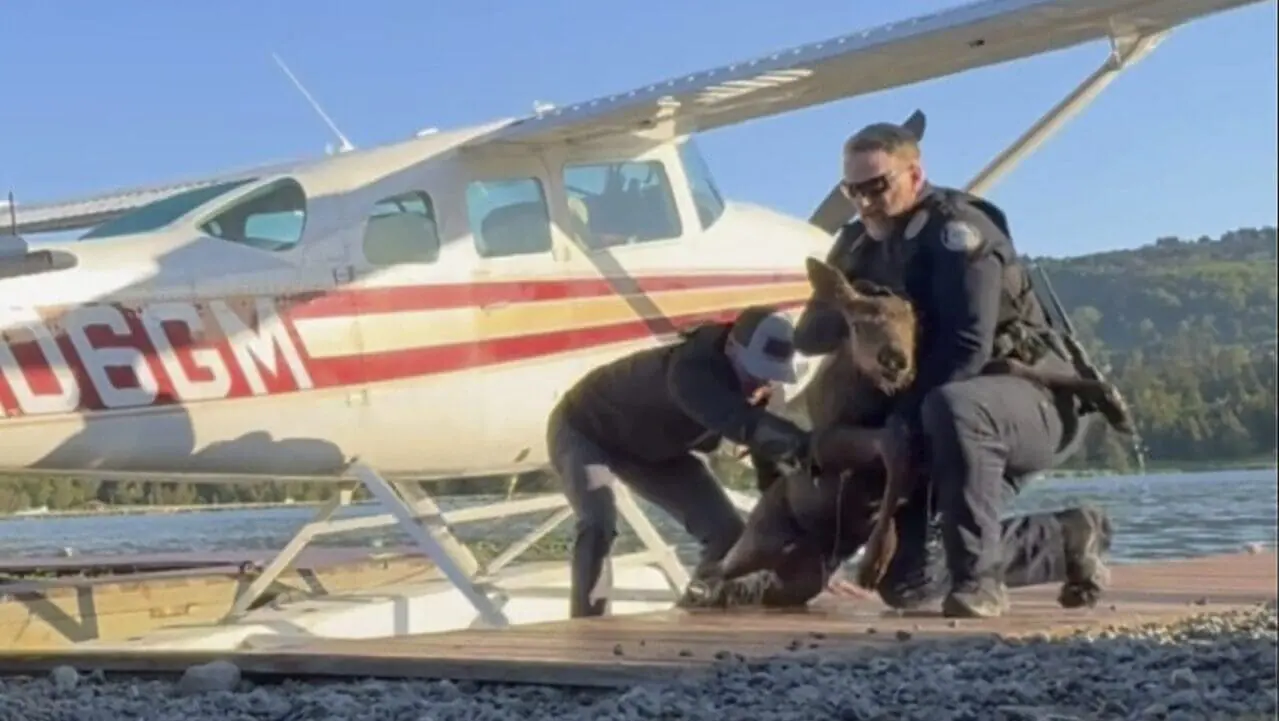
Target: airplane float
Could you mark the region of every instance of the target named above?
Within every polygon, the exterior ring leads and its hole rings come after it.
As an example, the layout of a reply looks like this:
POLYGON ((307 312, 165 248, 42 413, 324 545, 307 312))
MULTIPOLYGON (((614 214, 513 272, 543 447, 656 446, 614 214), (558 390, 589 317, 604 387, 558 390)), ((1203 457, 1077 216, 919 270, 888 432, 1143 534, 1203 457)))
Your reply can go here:
MULTIPOLYGON (((670 339, 675 329, 762 302, 797 310, 809 296, 803 259, 826 254, 834 231, 854 213, 836 186, 807 220, 723 198, 693 139, 695 133, 1100 40, 1112 43, 1103 65, 968 185, 979 193, 1178 25, 1259 0, 987 0, 564 107, 544 108, 527 117, 417 135, 403 142, 165 186, 138 188, 83 200, 9 207, 10 238, 0 238, 0 472, 85 475, 100 478, 333 478, 359 462, 362 478, 461 477, 545 468, 544 422, 557 397, 586 371, 622 354, 670 339), (78 240, 32 245, 20 235, 84 229, 78 240)), ((798 399, 817 364, 811 363, 786 395, 798 399)))

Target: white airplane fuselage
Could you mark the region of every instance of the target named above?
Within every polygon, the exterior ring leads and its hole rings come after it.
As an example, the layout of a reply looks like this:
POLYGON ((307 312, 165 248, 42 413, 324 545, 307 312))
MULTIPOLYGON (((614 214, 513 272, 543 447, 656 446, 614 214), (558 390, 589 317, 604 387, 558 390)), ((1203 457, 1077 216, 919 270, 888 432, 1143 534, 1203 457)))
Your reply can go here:
MULTIPOLYGON (((43 232, 97 226, 79 241, 52 245, 51 267, 17 241, 0 243, 0 472, 50 471, 268 476, 331 476, 356 458, 388 475, 462 476, 534 469, 545 465, 544 421, 557 399, 585 372, 622 354, 670 340, 675 329, 762 303, 796 310, 808 297, 803 258, 827 253, 832 237, 804 220, 722 199, 701 157, 680 136, 1105 39, 1111 46, 1101 66, 966 186, 979 193, 1179 25, 1263 0, 1001 0, 977 2, 568 106, 464 130, 425 134, 408 141, 283 168, 259 168, 257 178, 228 174, 181 192, 163 187, 129 190, 94 199, 8 209, 14 232, 43 232)), ((813 216, 829 231, 852 212, 835 187, 813 216)), ((787 399, 800 397, 817 364, 811 363, 787 399)))
POLYGON ((764 303, 797 310, 808 296, 802 258, 825 252, 831 238, 801 220, 747 204, 718 201, 693 147, 665 141, 632 152, 618 146, 596 151, 478 153, 449 148, 474 133, 465 130, 328 160, 274 177, 275 186, 266 177, 220 194, 160 229, 44 246, 74 255, 74 267, 2 279, 4 342, 0 344, 0 469, 310 476, 336 473, 355 457, 389 475, 458 476, 533 469, 546 465, 545 418, 559 397, 585 372, 620 355, 668 340, 673 329, 709 319, 726 319, 750 304, 764 303), (622 172, 583 217, 569 185, 622 172), (237 234, 222 227, 226 213, 273 193, 277 196, 237 234), (532 198, 532 212, 503 229, 472 226, 532 198), (371 222, 370 214, 387 197, 428 201, 371 222), (540 186, 546 216, 538 216, 536 186, 540 186), (273 248, 262 239, 287 239, 273 248))

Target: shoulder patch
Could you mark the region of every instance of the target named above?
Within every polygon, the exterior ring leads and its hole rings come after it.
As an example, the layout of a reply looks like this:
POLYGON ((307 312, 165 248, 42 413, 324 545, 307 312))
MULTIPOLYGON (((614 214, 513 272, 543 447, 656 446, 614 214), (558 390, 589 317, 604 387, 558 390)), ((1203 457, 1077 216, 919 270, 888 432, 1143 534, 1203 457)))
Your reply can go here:
POLYGON ((949 250, 961 253, 970 254, 976 251, 983 243, 983 238, 980 232, 972 225, 964 221, 952 220, 945 225, 942 231, 941 238, 942 245, 949 250))
POLYGON ((908 240, 913 239, 918 235, 930 218, 930 212, 926 209, 921 209, 915 213, 908 223, 904 231, 904 237, 908 240))

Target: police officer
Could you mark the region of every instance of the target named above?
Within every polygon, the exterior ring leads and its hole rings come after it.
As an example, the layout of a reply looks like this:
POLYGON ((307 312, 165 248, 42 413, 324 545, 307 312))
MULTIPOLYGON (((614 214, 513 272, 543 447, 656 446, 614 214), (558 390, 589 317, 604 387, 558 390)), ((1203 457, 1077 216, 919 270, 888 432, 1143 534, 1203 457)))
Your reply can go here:
MULTIPOLYGON (((1014 358, 1033 365, 1079 372, 1061 351, 1027 274, 1017 259, 1003 213, 994 204, 958 190, 931 185, 925 178, 917 140, 906 129, 890 124, 871 124, 845 143, 843 191, 858 209, 859 219, 843 228, 827 260, 850 278, 875 283, 911 299, 921 319, 917 382, 893 403, 884 431, 907 438, 922 482, 896 518, 898 549, 878 590, 884 601, 899 608, 920 608, 942 601, 942 612, 952 616, 997 616, 1007 609, 1006 587, 1062 582, 1059 603, 1067 607, 1094 604, 1108 576, 1100 555, 1109 548, 1110 524, 1103 511, 1087 506, 1000 520, 1005 494, 1018 491, 1024 477, 1059 464, 1082 440, 1081 408, 1015 376, 978 375, 985 364, 993 358, 1014 358), (929 529, 933 512, 940 513, 941 554, 929 529)), ((817 339, 840 337, 842 321, 833 310, 812 303, 797 327, 796 346, 808 354, 830 352, 817 339)))
POLYGON ((794 381, 794 327, 786 317, 763 307, 752 307, 742 311, 734 323, 707 324, 689 332, 677 343, 639 351, 592 370, 568 391, 549 417, 547 436, 549 457, 578 519, 571 560, 571 617, 604 615, 612 583, 608 559, 616 535, 617 513, 613 487, 619 481, 672 515, 702 547, 702 565, 721 559, 739 536, 745 524, 711 470, 692 451, 713 452, 725 438, 744 446, 763 464, 794 463, 807 456, 808 434, 798 426, 765 410, 773 383, 794 381))

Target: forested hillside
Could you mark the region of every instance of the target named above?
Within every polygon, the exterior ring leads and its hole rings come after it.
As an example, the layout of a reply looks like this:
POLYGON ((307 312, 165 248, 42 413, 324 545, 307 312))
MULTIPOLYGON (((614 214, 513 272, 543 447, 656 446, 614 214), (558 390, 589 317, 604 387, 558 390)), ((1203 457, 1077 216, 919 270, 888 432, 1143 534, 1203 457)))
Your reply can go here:
POLYGON ((1274 228, 1235 230, 1215 240, 1205 237, 1191 241, 1166 237, 1141 248, 1061 259, 1034 259, 1046 269, 1063 304, 1070 309, 1078 331, 1098 338, 1110 351, 1152 350, 1191 331, 1196 342, 1209 341, 1215 345, 1241 345, 1248 348, 1273 348, 1276 338, 1276 232, 1274 228))
MULTIPOLYGON (((1125 391, 1136 412, 1151 462, 1187 466, 1273 460, 1276 452, 1276 306, 1279 301, 1276 229, 1238 229, 1215 239, 1184 240, 1166 237, 1141 248, 1063 259, 1036 259, 1047 271, 1082 340, 1094 358, 1109 366, 1112 379, 1125 391)), ((1098 433, 1077 465, 1129 468, 1129 450, 1116 438, 1098 433)))
MULTIPOLYGON (((1036 259, 1047 271, 1085 346, 1126 393, 1138 418, 1150 463, 1185 468, 1274 461, 1276 450, 1276 347, 1277 261, 1275 228, 1233 230, 1218 239, 1181 240, 1169 237, 1140 248, 1064 259, 1036 259)), ((45 505, 55 509, 79 506, 87 502, 165 504, 316 499, 331 487, 284 484, 224 486, 70 481, 34 478, 0 481, 0 512, 45 505)), ((1134 457, 1127 443, 1099 428, 1073 466, 1118 470, 1131 469, 1134 457)), ((447 482, 444 490, 456 492, 504 492, 507 478, 447 482)), ((531 477, 523 489, 545 484, 545 480, 531 477)))

